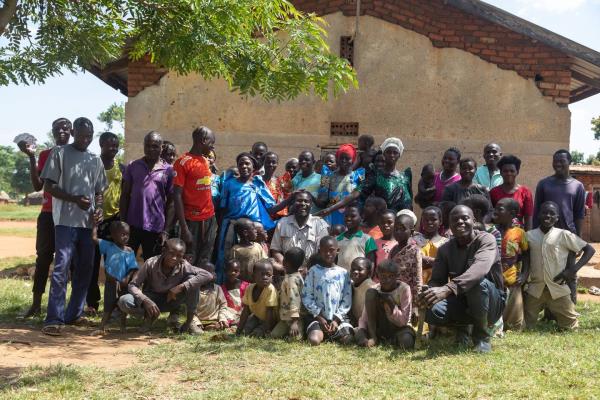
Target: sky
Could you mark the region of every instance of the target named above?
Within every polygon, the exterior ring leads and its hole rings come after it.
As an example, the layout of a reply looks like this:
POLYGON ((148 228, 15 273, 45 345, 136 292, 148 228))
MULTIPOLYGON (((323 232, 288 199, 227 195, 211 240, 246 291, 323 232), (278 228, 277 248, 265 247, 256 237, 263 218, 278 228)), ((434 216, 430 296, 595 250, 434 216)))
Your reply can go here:
MULTIPOLYGON (((0 89, 0 144, 5 145, 11 144, 14 136, 25 131, 33 134, 43 143, 53 120, 63 116, 73 120, 81 115, 91 119, 97 131, 102 131, 105 126, 95 118, 113 103, 126 102, 127 98, 89 73, 83 72, 75 74, 67 71, 64 75, 48 79, 45 84, 28 86, 24 85, 11 85, 0 89)), ((487 0, 487 2, 600 52, 600 0, 487 0)), ((592 118, 600 115, 600 94, 569 106, 572 113, 571 148, 589 154, 596 154, 600 149, 600 142, 594 141, 590 122, 592 118)), ((91 149, 97 152, 98 148, 96 142, 91 149)))

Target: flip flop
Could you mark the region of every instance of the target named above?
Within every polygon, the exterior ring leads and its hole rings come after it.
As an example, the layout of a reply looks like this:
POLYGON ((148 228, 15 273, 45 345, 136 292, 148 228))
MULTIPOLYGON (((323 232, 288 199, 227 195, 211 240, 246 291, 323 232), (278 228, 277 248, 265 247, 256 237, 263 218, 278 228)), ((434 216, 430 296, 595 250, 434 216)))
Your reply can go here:
POLYGON ((599 296, 600 296, 600 288, 593 286, 588 289, 588 293, 592 295, 599 296))
POLYGON ((61 336, 62 334, 60 325, 47 325, 42 328, 41 332, 44 334, 51 336, 61 336))

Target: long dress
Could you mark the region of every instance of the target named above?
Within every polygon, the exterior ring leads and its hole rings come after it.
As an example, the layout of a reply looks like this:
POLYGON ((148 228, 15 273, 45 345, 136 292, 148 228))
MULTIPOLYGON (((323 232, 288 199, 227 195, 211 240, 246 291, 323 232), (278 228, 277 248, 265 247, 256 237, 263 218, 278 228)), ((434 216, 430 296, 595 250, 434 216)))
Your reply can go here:
POLYGON ((217 279, 219 283, 223 283, 224 273, 224 263, 228 254, 235 243, 235 238, 232 221, 242 218, 247 218, 255 222, 260 222, 267 231, 274 228, 275 224, 271 218, 267 210, 275 206, 276 204, 275 200, 260 176, 254 176, 250 182, 242 183, 236 178, 230 175, 222 184, 220 200, 220 207, 223 211, 223 218, 219 238, 219 243, 216 267, 217 279))

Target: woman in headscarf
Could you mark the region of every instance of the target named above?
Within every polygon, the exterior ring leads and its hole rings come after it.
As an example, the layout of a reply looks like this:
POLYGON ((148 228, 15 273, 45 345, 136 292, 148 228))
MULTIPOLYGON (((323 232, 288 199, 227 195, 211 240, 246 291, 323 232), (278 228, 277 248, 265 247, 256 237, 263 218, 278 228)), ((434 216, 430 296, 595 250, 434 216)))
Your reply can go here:
MULTIPOLYGON (((342 144, 336 152, 336 170, 331 174, 322 176, 316 204, 320 208, 330 208, 344 201, 347 197, 351 195, 364 179, 365 173, 363 167, 353 171, 352 167, 356 159, 357 153, 355 147, 351 144, 342 144)), ((325 220, 331 225, 340 224, 344 224, 343 210, 342 207, 338 207, 329 213, 325 214, 325 220)), ((347 201, 344 206, 348 204, 347 201)))
POLYGON ((326 216, 338 211, 338 210, 359 199, 363 200, 372 195, 383 198, 386 202, 388 208, 396 212, 404 209, 408 209, 412 210, 412 174, 409 167, 403 173, 396 168, 397 163, 402 155, 404 150, 403 143, 399 138, 387 138, 382 144, 381 148, 384 158, 384 166, 382 170, 378 170, 368 176, 366 180, 356 187, 353 192, 342 200, 317 213, 318 216, 326 216))
POLYGON ((270 216, 287 206, 288 200, 277 204, 262 178, 258 175, 254 175, 254 171, 258 169, 258 160, 250 153, 240 153, 236 159, 239 176, 229 175, 223 180, 220 201, 220 206, 223 216, 219 238, 216 271, 219 284, 224 280, 224 263, 228 256, 231 248, 235 243, 234 226, 233 222, 241 218, 247 218, 255 222, 260 222, 266 230, 274 229, 275 224, 270 216))

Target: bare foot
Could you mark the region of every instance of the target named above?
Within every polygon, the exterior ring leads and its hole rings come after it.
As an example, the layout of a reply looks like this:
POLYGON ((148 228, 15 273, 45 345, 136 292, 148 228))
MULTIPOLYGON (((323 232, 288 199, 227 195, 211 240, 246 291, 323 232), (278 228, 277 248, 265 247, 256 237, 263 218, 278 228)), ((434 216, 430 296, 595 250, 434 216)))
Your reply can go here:
POLYGON ((366 342, 365 347, 370 348, 375 347, 377 343, 376 342, 374 339, 368 339, 366 342))

